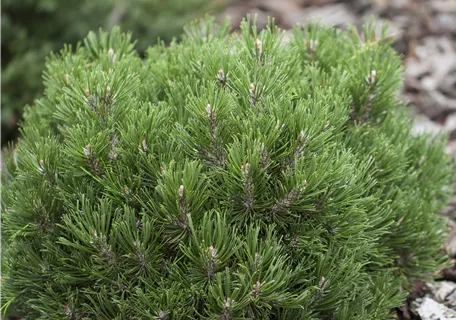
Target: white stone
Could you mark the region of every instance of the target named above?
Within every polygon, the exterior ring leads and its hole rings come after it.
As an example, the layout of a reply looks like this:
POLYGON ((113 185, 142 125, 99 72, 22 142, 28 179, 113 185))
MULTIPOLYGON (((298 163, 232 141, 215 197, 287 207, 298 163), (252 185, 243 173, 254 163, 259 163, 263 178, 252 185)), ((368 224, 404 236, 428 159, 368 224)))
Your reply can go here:
POLYGON ((430 298, 425 297, 421 304, 417 309, 417 312, 422 319, 423 320, 456 320, 456 311, 452 310, 430 298))

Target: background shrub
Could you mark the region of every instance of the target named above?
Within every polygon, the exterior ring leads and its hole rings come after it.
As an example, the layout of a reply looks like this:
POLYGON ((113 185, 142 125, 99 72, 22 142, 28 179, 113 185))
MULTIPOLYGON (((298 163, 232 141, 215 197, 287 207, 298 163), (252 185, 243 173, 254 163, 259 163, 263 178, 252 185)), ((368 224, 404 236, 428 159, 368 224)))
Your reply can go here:
POLYGON ((65 43, 74 45, 85 36, 91 30, 96 30, 101 27, 110 29, 115 25, 119 25, 126 30, 131 30, 136 38, 140 39, 137 45, 138 52, 142 54, 148 45, 155 43, 158 37, 169 42, 173 36, 180 35, 184 23, 218 9, 223 1, 193 0, 169 0, 165 1, 155 0, 84 0, 80 1, 42 0, 4 0, 2 6, 2 145, 17 136, 16 122, 21 117, 23 108, 26 104, 30 104, 43 92, 42 79, 42 72, 44 68, 45 58, 52 51, 60 50, 65 43))

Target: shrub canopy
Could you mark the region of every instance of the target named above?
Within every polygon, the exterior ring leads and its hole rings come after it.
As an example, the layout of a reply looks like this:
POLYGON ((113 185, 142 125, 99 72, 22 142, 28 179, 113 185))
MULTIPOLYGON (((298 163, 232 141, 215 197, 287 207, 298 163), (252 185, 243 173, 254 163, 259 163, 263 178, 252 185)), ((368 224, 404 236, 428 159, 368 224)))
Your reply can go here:
POLYGON ((272 23, 259 33, 249 19, 243 21, 240 34, 230 34, 226 23, 219 25, 210 20, 197 22, 187 27, 181 43, 161 44, 149 48, 143 61, 134 49, 130 35, 114 31, 88 34, 83 46, 67 47, 47 60, 44 97, 26 111, 22 139, 13 155, 6 158, 2 192, 3 277, 2 288, 3 312, 24 315, 32 319, 386 319, 401 302, 414 279, 428 279, 444 259, 438 252, 443 242, 445 222, 435 214, 445 203, 451 178, 449 160, 443 153, 444 139, 411 135, 406 110, 396 94, 401 84, 401 62, 384 37, 376 38, 374 25, 366 25, 361 36, 353 29, 345 32, 317 25, 296 28, 285 37, 272 23))

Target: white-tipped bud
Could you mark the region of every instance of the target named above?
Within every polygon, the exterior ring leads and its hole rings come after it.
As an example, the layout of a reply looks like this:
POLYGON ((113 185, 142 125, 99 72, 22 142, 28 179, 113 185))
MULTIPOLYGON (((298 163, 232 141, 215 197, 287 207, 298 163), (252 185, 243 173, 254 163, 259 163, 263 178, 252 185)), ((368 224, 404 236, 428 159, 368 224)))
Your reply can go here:
POLYGON ((255 92, 255 87, 253 83, 251 83, 249 89, 249 102, 253 105, 255 105, 257 101, 257 98, 255 92))
POLYGON ((209 104, 207 104, 206 108, 206 112, 208 117, 211 118, 212 113, 211 110, 211 105, 209 104))
POLYGON ((91 146, 92 145, 88 144, 83 148, 84 153, 87 157, 90 156, 91 152, 91 146))
POLYGON ((249 174, 250 168, 250 164, 248 163, 246 163, 244 169, 244 171, 246 175, 249 174))
POLYGON ((67 315, 71 315, 72 313, 71 309, 68 307, 70 306, 64 305, 64 311, 67 315))
POLYGON ((319 287, 322 288, 324 285, 326 281, 325 277, 323 276, 322 276, 319 283, 319 287))
POLYGON ((324 126, 323 129, 323 131, 326 131, 328 128, 330 124, 330 121, 327 121, 324 126))
POLYGON ((106 96, 109 96, 111 92, 111 87, 109 86, 107 86, 106 91, 106 96))
POLYGON ((220 68, 217 74, 217 78, 223 87, 224 86, 227 84, 228 80, 228 79, 225 74, 223 69, 221 68, 220 68))
POLYGON ((40 160, 39 161, 39 166, 38 171, 40 174, 44 174, 45 173, 44 162, 42 159, 40 160))
POLYGON ((228 310, 231 306, 231 298, 227 297, 229 298, 226 299, 225 306, 228 310))
POLYGON ((224 69, 220 68, 217 75, 218 79, 222 81, 225 79, 225 75, 223 70, 224 69))
POLYGON ((89 97, 90 96, 90 92, 88 88, 87 87, 84 91, 86 96, 89 97))
POLYGON ((64 76, 67 83, 69 83, 69 74, 65 74, 65 76, 64 76))
POLYGON ((146 141, 144 138, 142 141, 142 148, 144 152, 147 152, 148 150, 147 143, 146 145, 146 141))
POLYGON ((181 184, 178 190, 178 193, 180 198, 183 198, 184 192, 184 186, 182 185, 181 184))
POLYGON ((309 42, 310 49, 311 51, 315 51, 318 44, 318 40, 313 40, 312 38, 309 42))
POLYGON ((366 81, 368 85, 372 85, 375 81, 376 77, 376 70, 371 70, 370 76, 369 74, 366 78, 366 81))
POLYGON ((114 54, 114 52, 113 48, 110 48, 108 51, 108 56, 111 60, 114 54))
POLYGON ((253 289, 251 293, 252 296, 257 296, 260 292, 262 285, 263 284, 259 281, 258 281, 253 285, 253 289))
POLYGON ((261 40, 257 39, 256 38, 255 45, 256 43, 256 47, 258 54, 260 54, 261 55, 263 50, 262 49, 262 44, 261 40))
POLYGON ((212 259, 215 259, 217 255, 217 249, 214 248, 212 244, 209 248, 211 252, 211 255, 212 259))

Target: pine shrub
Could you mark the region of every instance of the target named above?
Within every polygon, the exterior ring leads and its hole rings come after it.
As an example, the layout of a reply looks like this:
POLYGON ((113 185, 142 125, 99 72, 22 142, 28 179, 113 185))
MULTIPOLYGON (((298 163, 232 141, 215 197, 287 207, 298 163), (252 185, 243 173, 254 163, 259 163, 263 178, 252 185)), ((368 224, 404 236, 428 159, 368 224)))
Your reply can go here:
POLYGON ((427 280, 446 260, 440 250, 446 229, 445 221, 436 214, 446 202, 452 177, 449 158, 443 153, 444 137, 411 136, 407 110, 396 94, 401 84, 401 61, 384 36, 377 38, 373 24, 367 24, 360 36, 354 28, 344 32, 319 25, 297 26, 288 38, 272 22, 259 33, 249 18, 243 21, 240 34, 229 35, 228 23, 217 24, 211 19, 186 26, 182 42, 150 47, 144 60, 136 52, 130 36, 114 29, 110 32, 91 33, 74 52, 70 46, 48 59, 44 78, 45 96, 24 112, 23 137, 14 153, 5 159, 7 169, 2 176, 3 314, 24 315, 31 319, 387 319, 401 303, 415 279, 427 280))

